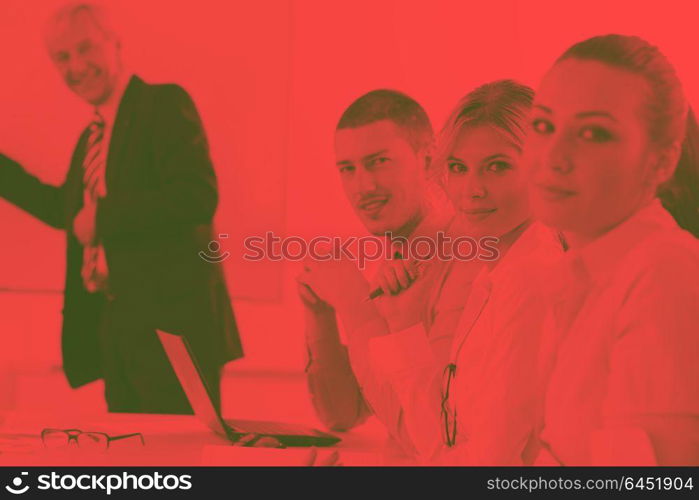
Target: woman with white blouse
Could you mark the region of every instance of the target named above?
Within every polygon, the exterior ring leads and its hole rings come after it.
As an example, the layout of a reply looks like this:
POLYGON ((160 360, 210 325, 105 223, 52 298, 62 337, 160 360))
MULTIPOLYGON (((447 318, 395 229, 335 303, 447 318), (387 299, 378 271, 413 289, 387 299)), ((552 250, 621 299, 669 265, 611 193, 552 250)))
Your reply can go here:
POLYGON ((571 248, 548 285, 550 306, 541 353, 541 384, 545 387, 537 463, 573 465, 616 464, 699 464, 699 241, 699 191, 697 125, 672 66, 659 50, 637 37, 610 35, 588 39, 568 49, 543 79, 536 96, 524 158, 531 180, 531 207, 535 217, 562 233, 571 248))

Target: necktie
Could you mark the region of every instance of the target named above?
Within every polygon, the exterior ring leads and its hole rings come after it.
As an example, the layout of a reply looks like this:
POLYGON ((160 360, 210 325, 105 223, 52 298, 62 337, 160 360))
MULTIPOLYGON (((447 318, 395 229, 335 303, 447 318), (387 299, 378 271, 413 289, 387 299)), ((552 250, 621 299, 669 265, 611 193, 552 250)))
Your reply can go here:
MULTIPOLYGON (((90 132, 87 145, 85 158, 83 162, 84 207, 91 207, 96 208, 99 198, 106 196, 105 170, 106 164, 106 152, 104 146, 104 120, 97 111, 89 128, 90 132)), ((89 292, 106 291, 107 279, 107 265, 103 247, 98 241, 94 241, 84 247, 83 254, 83 263, 81 272, 84 285, 89 292)), ((96 214, 96 210, 92 211, 96 214)))

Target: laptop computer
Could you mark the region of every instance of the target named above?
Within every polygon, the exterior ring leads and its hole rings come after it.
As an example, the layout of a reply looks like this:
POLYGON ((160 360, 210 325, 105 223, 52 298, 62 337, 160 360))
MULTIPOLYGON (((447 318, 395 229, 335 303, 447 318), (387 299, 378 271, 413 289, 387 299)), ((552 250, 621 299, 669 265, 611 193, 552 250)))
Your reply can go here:
MULTIPOLYGON (((208 389, 186 339, 179 335, 172 334, 157 330, 157 334, 188 399, 196 416, 216 433, 234 442, 242 441, 254 436, 256 441, 259 437, 271 437, 276 439, 284 447, 324 446, 330 446, 341 441, 338 437, 318 430, 299 425, 264 421, 233 420, 223 419, 219 412, 214 405, 208 389)), ((255 442, 250 440, 247 445, 251 445, 255 442)))

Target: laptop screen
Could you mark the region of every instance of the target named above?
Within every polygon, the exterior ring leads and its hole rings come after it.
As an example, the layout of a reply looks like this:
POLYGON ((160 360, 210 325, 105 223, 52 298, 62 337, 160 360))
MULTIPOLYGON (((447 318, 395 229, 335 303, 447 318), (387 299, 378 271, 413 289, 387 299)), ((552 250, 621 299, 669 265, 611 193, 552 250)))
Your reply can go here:
POLYGON ((219 414, 216 410, 186 341, 182 336, 167 333, 160 330, 156 330, 165 351, 196 416, 215 432, 227 437, 226 430, 219 414))

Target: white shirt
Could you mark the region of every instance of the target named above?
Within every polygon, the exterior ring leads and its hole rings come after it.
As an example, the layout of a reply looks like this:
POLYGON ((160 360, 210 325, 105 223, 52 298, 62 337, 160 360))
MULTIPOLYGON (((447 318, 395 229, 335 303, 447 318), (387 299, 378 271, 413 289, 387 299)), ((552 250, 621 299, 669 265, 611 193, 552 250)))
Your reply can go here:
POLYGON ((545 313, 539 277, 562 255, 561 245, 551 231, 535 222, 517 240, 493 270, 484 269, 474 283, 455 334, 450 358, 457 368, 451 385, 449 403, 457 414, 456 446, 450 448, 444 445, 441 406, 444 364, 435 359, 428 348, 427 334, 421 324, 398 333, 372 338, 369 342, 372 363, 376 370, 389 379, 402 404, 405 428, 423 461, 429 463, 508 465, 521 463, 522 452, 536 425, 536 363, 539 336, 545 313))
POLYGON ((106 102, 96 108, 104 120, 104 128, 102 142, 102 147, 105 154, 105 161, 108 161, 108 154, 115 121, 122 98, 133 74, 126 71, 122 70, 116 82, 113 90, 106 102))
MULTIPOLYGON (((100 193, 106 195, 107 191, 106 180, 106 172, 109 165, 108 161, 109 157, 109 149, 114 125, 120 104, 126 89, 131 78, 131 74, 122 70, 115 83, 115 87, 106 102, 97 107, 97 111, 104 121, 104 126, 100 154, 103 158, 104 164, 104 171, 98 188, 100 193)), ((103 246, 99 244, 96 250, 96 255, 97 261, 96 268, 101 280, 106 280, 109 272, 105 252, 103 246)), ((90 203, 87 189, 84 193, 85 200, 85 204, 90 203)), ((86 248, 85 252, 86 257, 93 250, 86 248)))
MULTIPOLYGON (((390 436, 403 445, 408 445, 403 451, 412 452, 409 442, 400 435, 402 414, 400 404, 387 380, 377 379, 367 357, 365 348, 349 339, 340 324, 341 337, 347 338, 347 347, 337 344, 337 338, 315 338, 309 345, 309 362, 306 369, 308 385, 316 412, 325 424, 339 422, 357 425, 373 413, 386 428, 390 436), (335 345, 333 357, 314 356, 312 352, 321 352, 323 342, 335 345), (338 387, 353 387, 352 392, 339 391, 338 387), (353 413, 349 415, 337 415, 339 410, 353 413)), ((431 262, 425 266, 421 275, 409 289, 397 296, 387 296, 371 301, 370 305, 385 314, 389 303, 400 311, 409 308, 423 309, 429 298, 433 283, 441 273, 444 262, 431 262)), ((435 209, 427 215, 407 240, 419 237, 429 237, 435 240, 438 232, 447 230, 451 213, 435 209)), ((441 330, 437 335, 429 336, 430 347, 438 357, 443 358, 452 339, 441 330)), ((369 263, 364 275, 375 274, 383 262, 369 263)), ((383 333, 389 332, 383 322, 383 333)), ((398 450, 391 449, 391 453, 399 454, 398 450)), ((393 449, 394 442, 388 446, 393 449)))
POLYGON ((544 427, 541 436, 545 449, 540 456, 539 463, 557 462, 569 465, 607 464, 648 465, 654 461, 665 462, 663 450, 676 445, 694 447, 694 465, 699 464, 699 242, 689 233, 681 229, 657 200, 620 225, 580 250, 569 252, 551 284, 552 306, 547 320, 541 359, 544 384, 549 376, 544 409, 544 427))

